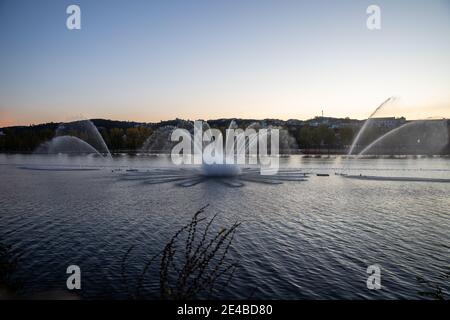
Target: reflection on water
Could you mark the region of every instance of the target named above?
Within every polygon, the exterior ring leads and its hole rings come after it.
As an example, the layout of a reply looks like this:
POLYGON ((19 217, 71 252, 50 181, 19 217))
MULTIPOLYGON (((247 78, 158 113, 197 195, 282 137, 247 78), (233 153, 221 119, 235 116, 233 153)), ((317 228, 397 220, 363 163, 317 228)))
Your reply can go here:
MULTIPOLYGON (((128 297, 120 276, 120 261, 131 245, 135 246, 133 258, 128 262, 131 275, 139 273, 146 258, 158 252, 175 231, 188 222, 196 210, 209 203, 208 214, 218 214, 216 224, 227 226, 236 221, 242 222, 230 253, 233 259, 240 261, 240 266, 228 288, 223 292, 221 298, 282 298, 286 299, 319 298, 419 298, 418 293, 423 289, 416 276, 440 283, 448 294, 449 284, 441 281, 450 264, 449 226, 450 184, 412 181, 379 181, 346 179, 334 173, 397 177, 450 178, 450 161, 446 158, 362 159, 289 157, 282 159, 283 170, 310 173, 307 181, 284 181, 275 185, 248 181, 240 188, 230 188, 213 178, 187 188, 180 188, 173 182, 153 184, 133 179, 119 179, 123 175, 157 169, 166 170, 170 165, 165 157, 136 157, 122 156, 106 159, 92 157, 0 156, 0 238, 22 254, 17 272, 23 280, 25 294, 65 290, 67 265, 78 264, 82 271, 81 298, 128 297), (382 268, 382 290, 371 291, 366 288, 366 267, 378 263, 382 268), (316 173, 329 173, 329 177, 317 177, 316 173)), ((148 281, 146 289, 150 297, 158 295, 158 282, 148 281)))

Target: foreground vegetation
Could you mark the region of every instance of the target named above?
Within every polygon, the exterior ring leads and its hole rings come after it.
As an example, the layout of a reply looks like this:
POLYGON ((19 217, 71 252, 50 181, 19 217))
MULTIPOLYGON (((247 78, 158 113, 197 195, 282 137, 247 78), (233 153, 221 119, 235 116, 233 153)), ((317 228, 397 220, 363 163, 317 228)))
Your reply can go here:
POLYGON ((146 298, 144 287, 146 281, 159 282, 159 298, 166 299, 184 300, 202 297, 207 298, 213 298, 216 292, 220 292, 229 285, 238 266, 237 262, 230 259, 229 254, 236 231, 240 224, 236 222, 229 227, 215 230, 211 227, 217 215, 209 218, 203 215, 207 205, 196 212, 189 223, 179 229, 159 253, 149 258, 137 280, 131 283, 126 269, 128 260, 134 248, 130 248, 125 255, 121 263, 122 278, 128 292, 132 298, 146 298), (155 263, 160 266, 152 269, 155 263))

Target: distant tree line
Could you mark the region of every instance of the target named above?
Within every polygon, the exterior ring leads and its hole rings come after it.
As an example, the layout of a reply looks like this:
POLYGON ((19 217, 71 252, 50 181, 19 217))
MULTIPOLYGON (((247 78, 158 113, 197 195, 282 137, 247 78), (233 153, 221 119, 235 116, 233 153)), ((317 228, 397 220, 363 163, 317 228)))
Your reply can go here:
POLYGON ((112 128, 110 129, 100 128, 100 132, 105 142, 110 150, 114 151, 125 150, 134 151, 139 149, 144 143, 147 138, 152 134, 153 131, 154 130, 148 127, 138 126, 139 127, 125 128, 112 128))
MULTIPOLYGON (((354 136, 354 132, 352 128, 348 127, 337 129, 332 129, 324 125, 316 127, 311 127, 306 125, 287 128, 289 132, 296 140, 297 144, 301 148, 342 148, 352 142, 354 136)), ((0 137, 0 151, 5 152, 31 152, 43 143, 52 139, 55 135, 57 124, 51 123, 43 125, 24 127, 14 127, 1 129, 3 133, 0 137)), ((129 124, 128 127, 123 125, 115 127, 107 126, 97 126, 98 129, 110 151, 122 151, 120 150, 134 151, 138 150, 143 145, 145 141, 157 128, 136 124, 129 124)), ((225 133, 227 126, 220 126, 216 127, 225 133)))
MULTIPOLYGON (((285 121, 281 127, 287 130, 297 143, 298 148, 302 150, 319 150, 335 149, 343 153, 348 149, 355 137, 360 127, 349 124, 334 126, 327 124, 312 125, 309 121, 300 122, 291 126, 285 121)), ((129 152, 138 151, 155 130, 162 126, 187 127, 188 121, 178 119, 157 123, 144 123, 98 119, 92 119, 93 123, 98 129, 109 149, 113 152, 127 151, 129 152)), ((0 129, 0 152, 33 152, 38 146, 54 137, 59 123, 48 123, 31 126, 19 126, 0 129)), ((372 126, 368 128, 361 140, 360 145, 365 146, 393 128, 372 126)), ((209 121, 211 126, 225 132, 231 120, 226 119, 209 121)), ((240 128, 245 128, 255 120, 239 120, 235 121, 240 128)), ((275 123, 281 120, 264 120, 268 124, 275 123)), ((450 144, 445 148, 444 153, 450 153, 450 144)))
MULTIPOLYGON (((43 125, 26 127, 14 127, 2 129, 2 134, 0 134, 0 152, 32 152, 43 143, 49 141, 55 136, 57 124, 47 124, 43 125)), ((136 127, 116 127, 110 128, 102 127, 98 127, 98 129, 110 151, 130 150, 131 151, 138 150, 153 131, 150 127, 138 126, 136 127)), ((82 133, 72 134, 78 136, 83 140, 82 133)))
POLYGON ((49 124, 35 126, 23 127, 15 127, 5 128, 1 130, 0 135, 0 151, 5 152, 31 152, 37 148, 40 144, 53 138, 58 124, 51 123, 49 124))
POLYGON ((351 144, 355 134, 353 127, 344 127, 335 129, 323 124, 315 127, 307 125, 296 127, 290 127, 289 131, 295 138, 299 147, 302 149, 311 149, 324 147, 325 148, 344 148, 350 144, 351 144))

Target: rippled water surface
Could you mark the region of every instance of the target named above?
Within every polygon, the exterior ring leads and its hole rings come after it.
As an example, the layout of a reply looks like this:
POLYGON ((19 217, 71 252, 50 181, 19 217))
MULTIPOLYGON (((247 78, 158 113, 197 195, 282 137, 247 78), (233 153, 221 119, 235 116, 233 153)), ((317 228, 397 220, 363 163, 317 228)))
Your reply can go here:
MULTIPOLYGON (((307 181, 284 181, 281 185, 247 181, 241 188, 231 188, 211 178, 191 187, 181 187, 173 183, 151 184, 140 181, 117 179, 128 168, 147 170, 171 166, 166 158, 143 156, 137 157, 121 156, 108 160, 89 158, 0 155, 0 239, 21 254, 18 273, 24 282, 23 293, 29 295, 54 290, 64 290, 66 283, 66 267, 71 264, 80 265, 82 272, 81 298, 126 298, 127 294, 121 279, 121 259, 131 245, 136 247, 128 268, 131 275, 139 271, 148 256, 160 250, 177 229, 188 222, 195 211, 206 204, 211 204, 206 213, 211 216, 217 213, 217 226, 228 226, 237 220, 242 222, 236 236, 231 254, 241 264, 226 291, 220 293, 220 298, 318 299, 399 298, 420 298, 419 293, 425 289, 417 280, 417 276, 436 282, 448 293, 450 280, 444 277, 450 266, 450 183, 398 181, 376 181, 348 179, 334 173, 405 177, 450 178, 450 160, 445 158, 401 159, 366 159, 349 161, 341 158, 307 158, 296 156, 282 159, 282 167, 313 173, 307 181), (367 265, 378 264, 382 267, 382 289, 375 291, 366 289, 367 265), (317 177, 315 173, 330 173, 329 177, 317 177)), ((146 289, 150 296, 158 294, 157 284, 149 283, 146 289)))

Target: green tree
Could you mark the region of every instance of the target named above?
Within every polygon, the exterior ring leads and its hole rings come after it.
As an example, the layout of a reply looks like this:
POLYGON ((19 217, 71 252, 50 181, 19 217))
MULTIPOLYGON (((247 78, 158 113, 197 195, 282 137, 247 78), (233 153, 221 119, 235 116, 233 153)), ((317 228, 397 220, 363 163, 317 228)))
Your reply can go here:
POLYGON ((313 144, 312 139, 312 131, 310 127, 308 126, 304 126, 298 131, 297 138, 297 142, 300 148, 304 149, 306 148, 310 148, 312 145, 313 144))
POLYGON ((128 128, 126 131, 126 148, 130 150, 136 150, 138 146, 139 140, 139 136, 140 134, 138 129, 136 128, 128 128))
POLYGON ((110 137, 111 148, 112 150, 116 150, 123 149, 124 145, 124 134, 123 129, 117 128, 112 128, 110 131, 109 135, 110 137))
POLYGON ((338 131, 340 138, 340 142, 344 145, 350 145, 352 142, 354 138, 354 132, 352 127, 350 127, 346 126, 339 129, 338 131))

